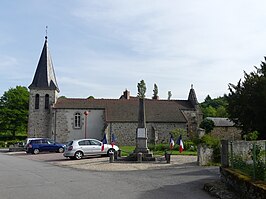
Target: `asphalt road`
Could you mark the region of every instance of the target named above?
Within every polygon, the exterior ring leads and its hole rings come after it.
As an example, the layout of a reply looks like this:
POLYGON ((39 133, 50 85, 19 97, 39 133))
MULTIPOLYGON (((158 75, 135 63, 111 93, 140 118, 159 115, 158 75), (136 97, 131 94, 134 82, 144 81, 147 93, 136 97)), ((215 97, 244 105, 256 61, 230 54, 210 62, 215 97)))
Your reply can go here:
POLYGON ((0 153, 0 198, 3 199, 90 199, 102 198, 115 199, 170 199, 203 199, 213 198, 202 189, 204 183, 219 179, 218 167, 200 167, 193 164, 185 164, 171 167, 171 166, 158 169, 139 170, 127 171, 97 171, 76 169, 65 167, 55 166, 48 161, 34 160, 17 156, 0 153))

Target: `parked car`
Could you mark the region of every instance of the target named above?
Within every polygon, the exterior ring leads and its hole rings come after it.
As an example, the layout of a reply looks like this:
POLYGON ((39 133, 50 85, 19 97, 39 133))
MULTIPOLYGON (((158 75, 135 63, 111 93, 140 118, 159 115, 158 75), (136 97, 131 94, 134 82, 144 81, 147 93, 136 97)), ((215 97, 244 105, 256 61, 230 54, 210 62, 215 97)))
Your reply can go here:
MULTIPOLYGON (((26 151, 27 144, 28 145, 31 140, 44 139, 42 138, 37 138, 35 137, 33 138, 29 137, 31 138, 26 138, 24 142, 24 147, 26 151)), ((48 138, 47 137, 47 139, 48 139, 48 138)))
POLYGON ((38 154, 38 153, 43 151, 56 152, 63 153, 65 150, 65 146, 66 145, 55 142, 52 140, 46 138, 42 138, 40 139, 36 139, 30 140, 26 147, 26 151, 27 153, 38 154))
POLYGON ((65 153, 64 151, 64 156, 67 157, 69 157, 71 159, 81 159, 82 157, 94 155, 105 155, 109 156, 111 152, 114 152, 119 150, 119 148, 115 145, 112 146, 111 144, 104 144, 100 141, 96 139, 81 139, 77 140, 72 140, 67 143, 65 153))

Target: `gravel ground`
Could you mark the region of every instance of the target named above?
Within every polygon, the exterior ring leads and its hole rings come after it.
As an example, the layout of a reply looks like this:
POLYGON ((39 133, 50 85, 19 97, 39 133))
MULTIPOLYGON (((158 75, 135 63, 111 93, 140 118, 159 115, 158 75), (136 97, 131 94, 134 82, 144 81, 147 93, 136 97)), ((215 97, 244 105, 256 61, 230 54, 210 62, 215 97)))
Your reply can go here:
POLYGON ((109 162, 109 158, 107 157, 95 158, 90 158, 79 160, 74 160, 56 161, 52 163, 56 165, 68 167, 79 169, 83 169, 99 171, 125 171, 140 170, 155 169, 159 169, 176 166, 188 165, 193 164, 191 165, 196 165, 197 157, 195 156, 171 156, 171 162, 167 164, 163 157, 159 160, 152 162, 153 161, 147 162, 138 163, 136 162, 116 161, 112 163, 109 162))
POLYGON ((78 169, 92 170, 99 171, 127 171, 140 170, 155 169, 159 169, 171 167, 176 167, 174 166, 180 167, 192 165, 195 166, 197 162, 197 156, 193 156, 173 155, 172 154, 170 163, 166 163, 164 157, 160 157, 155 161, 144 162, 140 163, 136 162, 120 161, 116 161, 112 163, 109 162, 109 157, 90 157, 79 160, 72 160, 65 158, 62 154, 58 153, 43 153, 36 155, 27 154, 24 152, 7 152, 8 155, 15 155, 24 158, 37 161, 48 162, 58 166, 67 167, 78 169))

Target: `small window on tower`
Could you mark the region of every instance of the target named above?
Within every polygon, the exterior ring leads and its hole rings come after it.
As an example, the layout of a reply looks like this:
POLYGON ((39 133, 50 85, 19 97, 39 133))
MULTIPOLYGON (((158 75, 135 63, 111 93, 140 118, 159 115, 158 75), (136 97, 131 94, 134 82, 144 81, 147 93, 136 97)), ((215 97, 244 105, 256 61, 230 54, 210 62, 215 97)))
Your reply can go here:
POLYGON ((35 97, 35 109, 39 109, 39 94, 36 94, 35 97))
POLYGON ((76 113, 74 117, 74 128, 81 128, 81 114, 80 113, 76 113))
POLYGON ((45 96, 45 109, 49 109, 49 95, 47 93, 45 96))

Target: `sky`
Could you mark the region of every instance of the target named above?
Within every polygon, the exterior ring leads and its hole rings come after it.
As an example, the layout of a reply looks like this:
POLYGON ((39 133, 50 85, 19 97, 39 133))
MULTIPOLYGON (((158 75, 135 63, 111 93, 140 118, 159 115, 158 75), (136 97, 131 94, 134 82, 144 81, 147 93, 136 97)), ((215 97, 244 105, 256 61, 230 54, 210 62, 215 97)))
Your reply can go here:
POLYGON ((168 99, 168 90, 172 93, 172 99, 187 99, 192 84, 199 102, 203 102, 207 95, 215 98, 229 93, 228 88, 229 83, 236 84, 244 75, 244 70, 248 73, 255 70, 254 66, 259 67, 266 54, 266 1, 262 0, 253 1, 249 0, 202 0, 198 1, 168 0, 63 0, 0 0, 0 97, 6 91, 19 85, 28 87, 31 83, 38 63, 45 39, 47 26, 48 45, 52 58, 56 76, 60 91, 59 95, 74 98, 86 98, 91 95, 97 98, 119 98, 125 89, 129 90, 132 96, 137 96, 137 85, 141 80, 145 81, 147 88, 146 96, 151 99, 155 83, 158 87, 160 99, 168 99))

